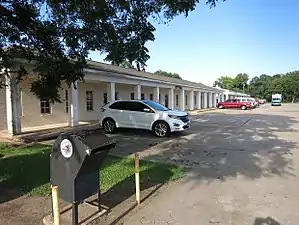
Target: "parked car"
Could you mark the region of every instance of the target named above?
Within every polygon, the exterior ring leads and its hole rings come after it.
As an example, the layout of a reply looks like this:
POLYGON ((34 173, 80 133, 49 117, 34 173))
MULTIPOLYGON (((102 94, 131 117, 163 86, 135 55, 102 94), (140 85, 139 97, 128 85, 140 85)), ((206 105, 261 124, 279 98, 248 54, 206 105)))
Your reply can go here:
POLYGON ((251 108, 255 108, 260 105, 258 103, 254 98, 248 97, 239 97, 236 99, 238 99, 242 102, 247 102, 251 104, 251 108))
POLYGON ((153 131, 156 136, 160 137, 164 137, 168 135, 172 132, 183 131, 190 128, 190 121, 189 117, 187 113, 183 111, 175 110, 170 109, 154 101, 148 100, 119 100, 107 104, 103 106, 102 105, 99 121, 103 128, 106 133, 113 133, 118 128, 130 128, 150 130, 153 131))
POLYGON ((217 106, 219 109, 230 108, 238 108, 242 110, 244 110, 252 108, 252 103, 249 101, 242 101, 239 99, 229 99, 223 102, 218 102, 217 106))
POLYGON ((266 102, 266 100, 264 99, 259 99, 258 101, 260 105, 263 104, 267 103, 266 102))

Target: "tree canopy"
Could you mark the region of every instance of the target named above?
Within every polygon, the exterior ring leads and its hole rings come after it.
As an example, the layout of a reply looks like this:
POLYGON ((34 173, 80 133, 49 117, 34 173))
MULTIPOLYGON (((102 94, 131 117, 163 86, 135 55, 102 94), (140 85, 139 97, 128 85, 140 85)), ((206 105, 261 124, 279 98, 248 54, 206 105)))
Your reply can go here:
POLYGON ((277 74, 272 76, 263 74, 264 75, 254 77, 250 80, 249 87, 249 94, 254 97, 266 99, 270 102, 272 94, 277 93, 281 93, 284 101, 289 102, 294 102, 299 100, 299 70, 295 71, 289 72, 285 74, 277 74))
POLYGON ((215 87, 217 86, 224 89, 227 89, 235 91, 243 91, 243 86, 245 91, 246 88, 247 90, 248 84, 247 85, 249 78, 248 74, 244 73, 240 73, 238 74, 237 74, 235 78, 234 78, 227 76, 222 76, 215 81, 213 85, 215 87))
POLYGON ((128 61, 126 60, 122 62, 119 64, 120 67, 132 69, 136 69, 134 65, 128 61))
POLYGON ((161 75, 162 76, 166 76, 175 78, 182 79, 178 73, 173 73, 160 70, 157 71, 153 74, 161 75))
POLYGON ((271 100, 272 94, 281 93, 285 102, 294 102, 299 100, 299 70, 295 70, 297 71, 293 71, 283 74, 276 74, 272 76, 264 74, 257 76, 253 77, 248 83, 248 74, 238 74, 235 78, 229 77, 221 77, 214 82, 214 86, 218 86, 221 88, 242 92, 242 83, 246 83, 246 86, 244 86, 244 91, 252 96, 252 97, 266 99, 269 101, 271 100))
MULTIPOLYGON (((51 0, 5 0, 0 2, 0 70, 5 72, 0 75, 8 74, 8 68, 12 68, 15 57, 23 58, 35 62, 34 70, 39 75, 31 86, 31 91, 39 98, 47 98, 54 101, 59 101, 60 97, 58 91, 64 81, 69 85, 75 81, 84 79, 83 69, 86 65, 86 59, 90 51, 99 51, 107 54, 106 60, 118 65, 127 59, 132 65, 134 61, 139 70, 145 67, 147 61, 150 57, 149 52, 145 45, 149 41, 155 41, 154 32, 155 28, 149 20, 153 18, 163 23, 167 23, 176 16, 182 14, 186 16, 195 9, 200 0, 141 0, 135 1, 119 0, 99 1, 91 0, 81 1, 67 0, 63 1, 51 0)), ((14 68, 12 72, 18 72, 20 80, 26 73, 25 66, 14 68)), ((217 0, 207 0, 206 4, 213 8, 216 4, 217 0)))

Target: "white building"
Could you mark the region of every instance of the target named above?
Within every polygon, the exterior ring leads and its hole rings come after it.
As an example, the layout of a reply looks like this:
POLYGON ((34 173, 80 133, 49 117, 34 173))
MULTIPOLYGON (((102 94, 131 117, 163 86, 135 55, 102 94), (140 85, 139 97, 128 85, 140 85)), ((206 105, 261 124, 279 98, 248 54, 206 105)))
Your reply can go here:
POLYGON ((162 103, 170 108, 184 110, 190 110, 213 107, 216 107, 216 96, 224 91, 211 87, 202 84, 174 78, 157 75, 132 69, 127 69, 93 61, 89 61, 88 66, 85 70, 85 82, 77 82, 77 89, 64 85, 60 92, 62 103, 51 104, 48 100, 38 100, 30 91, 30 84, 35 77, 34 73, 31 66, 27 64, 26 68, 29 72, 29 77, 17 84, 12 73, 6 81, 8 85, 5 89, 0 89, 0 116, 5 119, 0 122, 0 130, 5 130, 12 134, 16 134, 22 131, 46 128, 51 128, 69 125, 76 126, 81 123, 93 121, 97 120, 101 107, 105 102, 120 99, 150 99, 162 103))
POLYGON ((251 96, 245 93, 232 91, 227 89, 223 89, 218 87, 216 88, 220 90, 221 91, 223 92, 219 94, 218 93, 217 98, 218 102, 222 102, 228 99, 232 99, 240 97, 249 97, 251 96))

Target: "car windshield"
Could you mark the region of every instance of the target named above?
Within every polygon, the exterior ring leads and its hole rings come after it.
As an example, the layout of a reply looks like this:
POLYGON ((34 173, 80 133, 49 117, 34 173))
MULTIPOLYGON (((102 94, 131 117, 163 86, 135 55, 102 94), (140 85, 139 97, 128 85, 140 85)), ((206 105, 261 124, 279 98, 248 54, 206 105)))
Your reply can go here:
POLYGON ((279 98, 273 98, 272 100, 276 101, 281 99, 279 98))
POLYGON ((152 108, 159 111, 169 111, 169 108, 166 107, 156 102, 149 100, 144 100, 143 102, 152 108))

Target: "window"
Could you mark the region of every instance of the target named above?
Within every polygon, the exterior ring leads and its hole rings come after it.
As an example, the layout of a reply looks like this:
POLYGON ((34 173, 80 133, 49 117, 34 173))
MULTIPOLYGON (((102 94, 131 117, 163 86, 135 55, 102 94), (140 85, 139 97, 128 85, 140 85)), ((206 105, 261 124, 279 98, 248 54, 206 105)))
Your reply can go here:
POLYGON ((145 98, 145 94, 143 93, 141 93, 141 100, 144 100, 145 98))
POLYGON ((129 102, 126 104, 126 108, 125 110, 131 111, 144 112, 145 107, 146 108, 150 109, 149 107, 144 104, 143 104, 139 102, 129 102))
POLYGON ((146 105, 141 103, 132 101, 133 102, 127 101, 121 101, 119 102, 113 103, 109 108, 118 110, 122 110, 133 111, 143 112, 144 107, 145 108, 149 108, 146 105))
POLYGON ((161 94, 159 94, 159 103, 161 103, 161 94))
POLYGON ((93 91, 86 91, 86 110, 89 111, 93 111, 93 91))
POLYGON ((120 99, 118 97, 118 92, 115 92, 115 100, 116 100, 120 99))
POLYGON ((132 92, 131 95, 131 100, 134 100, 134 92, 132 92))
POLYGON ((150 100, 153 100, 153 94, 150 94, 150 100))
POLYGON ((106 104, 108 103, 108 97, 107 93, 104 93, 103 96, 103 103, 106 104))
POLYGON ((165 106, 168 107, 168 95, 166 93, 165 98, 165 106))
POLYGON ((176 98, 176 106, 179 106, 179 95, 177 93, 176 98))
POLYGON ((143 101, 145 104, 156 110, 161 111, 166 111, 170 110, 166 107, 156 102, 148 100, 143 101))
POLYGON ((188 95, 185 95, 185 104, 187 107, 188 103, 188 95))
POLYGON ((65 112, 68 113, 69 112, 69 108, 68 95, 68 90, 65 90, 65 112))
POLYGON ((114 103, 108 107, 112 109, 122 110, 124 108, 124 104, 126 103, 123 102, 116 102, 114 103))
POLYGON ((41 114, 51 114, 50 101, 47 99, 42 99, 40 102, 40 106, 41 114))
POLYGON ((195 94, 194 99, 194 105, 198 104, 197 103, 197 99, 195 94))

